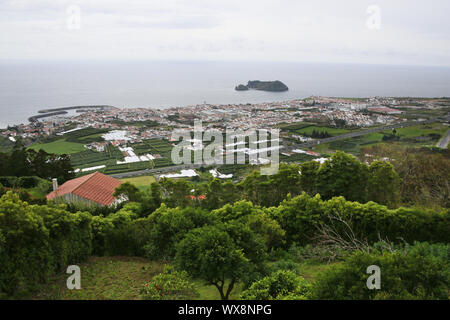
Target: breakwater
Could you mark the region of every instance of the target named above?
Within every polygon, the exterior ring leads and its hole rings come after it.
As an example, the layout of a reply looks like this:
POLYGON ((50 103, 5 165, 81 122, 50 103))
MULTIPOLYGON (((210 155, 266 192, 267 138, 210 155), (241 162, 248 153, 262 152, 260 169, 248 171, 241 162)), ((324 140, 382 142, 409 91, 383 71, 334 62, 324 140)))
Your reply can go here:
POLYGON ((47 117, 59 115, 65 114, 69 113, 66 111, 55 111, 57 112, 52 112, 40 115, 33 116, 28 118, 28 121, 31 122, 36 122, 38 119, 47 117))
POLYGON ((113 106, 105 105, 89 105, 85 106, 76 106, 66 107, 54 108, 39 110, 38 113, 49 113, 57 111, 61 111, 78 109, 97 108, 101 109, 110 108, 114 108, 113 106))
POLYGON ((108 108, 114 108, 113 106, 105 105, 84 105, 86 106, 81 106, 61 107, 57 108, 43 109, 38 111, 39 115, 32 116, 28 118, 29 123, 30 122, 35 122, 39 119, 48 117, 53 116, 67 114, 68 110, 87 109, 98 109, 102 110, 108 108))

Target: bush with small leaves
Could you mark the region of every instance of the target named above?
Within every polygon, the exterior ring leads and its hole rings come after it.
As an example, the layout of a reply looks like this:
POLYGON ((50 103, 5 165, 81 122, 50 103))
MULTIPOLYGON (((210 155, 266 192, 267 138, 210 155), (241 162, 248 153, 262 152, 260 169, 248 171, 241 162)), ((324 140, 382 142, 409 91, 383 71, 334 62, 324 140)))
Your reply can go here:
POLYGON ((320 276, 314 284, 312 297, 316 299, 337 300, 400 299, 449 299, 450 275, 450 264, 449 255, 450 245, 421 243, 417 243, 412 246, 401 249, 373 251, 372 253, 362 252, 356 252, 342 263, 333 267, 320 276), (366 272, 370 265, 379 266, 381 271, 381 290, 368 290, 366 282, 369 276, 366 272))
POLYGON ((255 282, 246 290, 241 294, 241 298, 245 300, 303 300, 307 299, 310 293, 311 285, 304 279, 291 271, 284 270, 280 270, 264 278, 255 282))
POLYGON ((156 276, 149 282, 145 284, 141 291, 141 297, 145 300, 186 300, 195 298, 199 295, 194 283, 190 281, 189 277, 185 271, 177 271, 172 268, 174 267, 166 266, 163 273, 156 276))

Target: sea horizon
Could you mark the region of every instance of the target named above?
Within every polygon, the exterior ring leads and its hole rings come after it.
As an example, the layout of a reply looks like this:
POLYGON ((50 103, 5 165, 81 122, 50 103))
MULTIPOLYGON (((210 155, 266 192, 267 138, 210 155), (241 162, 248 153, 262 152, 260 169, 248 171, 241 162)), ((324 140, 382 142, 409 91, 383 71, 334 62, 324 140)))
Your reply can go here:
POLYGON ((364 64, 348 63, 240 62, 200 61, 62 61, 0 60, 0 128, 21 123, 28 123, 27 119, 42 109, 46 109, 84 105, 110 105, 120 108, 144 108, 161 109, 202 104, 235 104, 280 102, 314 96, 347 97, 365 98, 377 96, 396 97, 413 97, 434 98, 450 96, 450 67, 364 64), (253 91, 239 92, 234 90, 236 85, 246 83, 250 80, 280 80, 290 88, 287 92, 273 92, 253 91))

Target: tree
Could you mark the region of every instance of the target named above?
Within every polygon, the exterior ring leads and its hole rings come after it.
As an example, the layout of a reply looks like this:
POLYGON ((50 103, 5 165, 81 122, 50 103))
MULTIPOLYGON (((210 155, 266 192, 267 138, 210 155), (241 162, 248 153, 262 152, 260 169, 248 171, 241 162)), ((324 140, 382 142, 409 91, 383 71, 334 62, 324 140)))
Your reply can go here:
POLYGON ((142 192, 142 212, 141 216, 146 217, 149 215, 161 206, 162 202, 162 193, 160 185, 155 182, 151 184, 150 189, 148 189, 144 192, 142 192))
POLYGON ((117 198, 124 197, 129 201, 134 202, 141 202, 142 198, 142 196, 138 188, 136 187, 132 184, 128 182, 126 182, 117 187, 113 195, 117 198))
POLYGON ((320 167, 320 163, 315 161, 310 161, 302 164, 300 168, 301 175, 300 176, 300 180, 301 188, 307 193, 312 196, 318 193, 318 172, 320 167))
POLYGON ((273 206, 277 206, 280 202, 284 200, 287 194, 296 195, 301 194, 301 187, 299 170, 299 166, 296 164, 280 164, 278 172, 274 175, 269 176, 261 175, 259 170, 254 171, 243 180, 238 186, 243 189, 244 198, 252 202, 252 203, 268 207, 273 206))
POLYGON ((9 167, 10 159, 9 154, 5 153, 0 153, 0 176, 8 176, 9 174, 9 167))
POLYGON ((236 185, 231 181, 227 181, 223 183, 222 184, 222 205, 227 204, 232 204, 241 199, 241 196, 237 189, 236 185))
POLYGON ((365 148, 362 149, 359 156, 362 161, 366 161, 370 163, 379 160, 384 161, 388 161, 393 165, 401 180, 400 185, 400 190, 401 202, 404 204, 413 204, 425 207, 441 207, 448 208, 450 205, 450 160, 448 156, 448 151, 444 151, 436 152, 428 149, 404 148, 384 144, 365 148))
POLYGON ((368 170, 367 166, 353 156, 340 151, 337 151, 330 160, 325 161, 318 171, 318 190, 322 197, 326 199, 329 199, 335 196, 343 196, 348 200, 362 202, 364 202, 366 198, 366 185, 368 170))
POLYGON ((149 222, 150 228, 147 233, 148 240, 145 248, 146 256, 152 259, 172 259, 175 255, 175 250, 176 244, 180 242, 190 230, 214 223, 218 220, 214 215, 204 209, 188 207, 186 208, 169 208, 164 204, 147 218, 149 222))
POLYGON ((46 178, 55 177, 62 183, 71 179, 75 177, 74 169, 71 163, 70 156, 66 154, 60 155, 51 154, 48 158, 47 163, 50 169, 49 177, 44 177, 40 175, 36 171, 36 175, 46 178))
POLYGON ((222 300, 228 300, 235 285, 239 280, 245 278, 252 269, 252 262, 249 258, 245 256, 244 249, 237 244, 223 226, 206 226, 201 228, 195 229, 189 232, 183 240, 177 245, 176 262, 180 268, 187 271, 192 277, 202 279, 208 284, 213 285, 218 289, 222 300))
MULTIPOLYGON (((221 208, 213 211, 212 214, 220 219, 224 223, 233 225, 234 222, 239 224, 235 229, 239 229, 241 225, 248 225, 251 231, 260 237, 259 241, 265 245, 267 251, 284 243, 285 232, 275 220, 270 217, 269 213, 264 211, 269 211, 269 209, 264 210, 259 207, 254 206, 251 202, 245 201, 239 201, 232 205, 228 204, 221 208)), ((258 253, 263 255, 265 253, 258 253)))
POLYGON ((191 202, 190 198, 192 187, 190 183, 183 179, 177 180, 173 180, 165 178, 160 180, 160 185, 162 188, 165 198, 164 202, 170 207, 187 207, 191 202))
POLYGON ((6 154, 0 154, 0 176, 15 176, 19 177, 28 176, 36 176, 45 179, 57 178, 60 183, 63 183, 75 177, 74 169, 71 164, 70 156, 66 155, 60 155, 50 154, 41 149, 37 152, 31 149, 26 149, 19 139, 15 144, 13 149, 10 155, 6 154))
POLYGON ((383 204, 391 208, 394 208, 398 206, 400 199, 400 179, 392 164, 387 162, 375 161, 370 164, 369 169, 369 175, 367 184, 368 192, 367 200, 376 202, 380 204, 383 204))
POLYGON ((21 140, 17 140, 13 148, 10 158, 9 169, 8 167, 9 176, 30 176, 32 172, 27 152, 21 140))
POLYGON ((242 190, 244 199, 251 201, 253 203, 260 205, 270 205, 273 201, 270 192, 276 189, 271 184, 269 176, 261 175, 259 171, 255 170, 247 176, 244 180, 239 183, 239 186, 242 190))
POLYGON ((204 202, 203 207, 204 207, 209 210, 213 210, 222 207, 222 199, 221 199, 223 192, 222 184, 220 180, 215 178, 216 179, 211 180, 207 188, 206 196, 206 200, 204 202))

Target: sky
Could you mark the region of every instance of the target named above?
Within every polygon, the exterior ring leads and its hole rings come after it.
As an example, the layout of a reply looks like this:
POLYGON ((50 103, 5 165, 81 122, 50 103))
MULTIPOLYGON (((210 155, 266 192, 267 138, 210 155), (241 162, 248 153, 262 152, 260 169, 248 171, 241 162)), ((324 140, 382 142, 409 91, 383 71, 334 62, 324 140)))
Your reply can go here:
POLYGON ((267 61, 388 64, 450 66, 450 0, 340 0, 122 0, 0 0, 0 59, 59 60, 130 60, 267 61))

